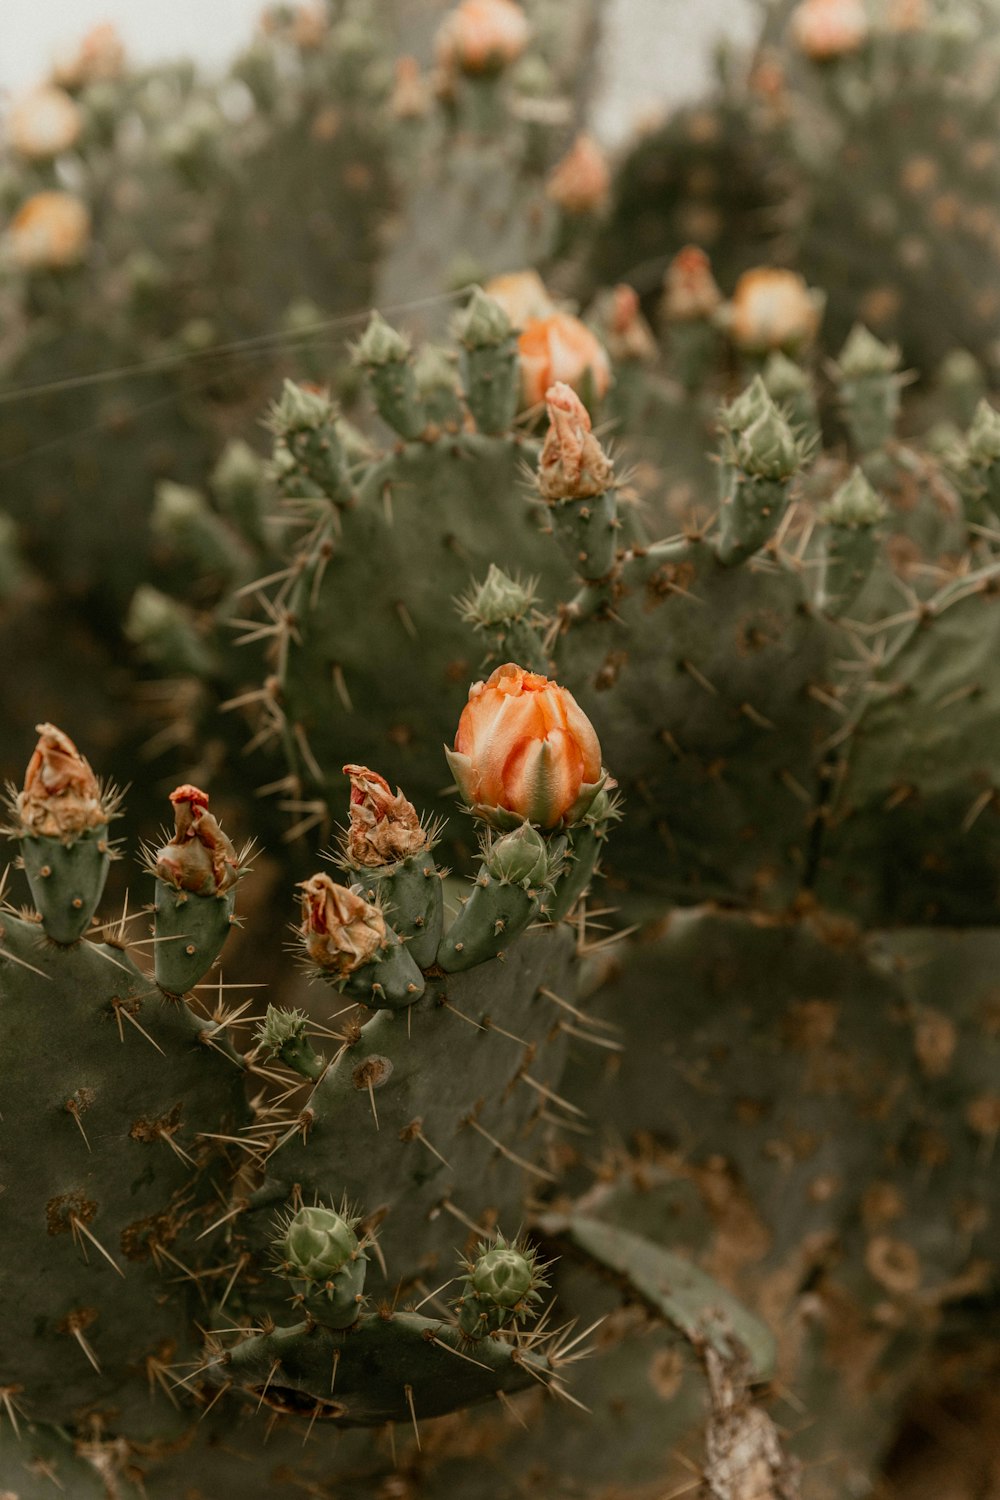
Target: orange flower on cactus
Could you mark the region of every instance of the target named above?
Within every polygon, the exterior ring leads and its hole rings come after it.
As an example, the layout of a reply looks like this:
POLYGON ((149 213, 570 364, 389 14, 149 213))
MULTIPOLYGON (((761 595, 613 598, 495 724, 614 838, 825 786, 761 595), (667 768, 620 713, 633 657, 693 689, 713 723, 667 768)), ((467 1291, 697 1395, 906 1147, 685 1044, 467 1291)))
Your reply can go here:
POLYGON ((438 61, 446 69, 457 68, 467 73, 478 74, 499 70, 518 60, 525 50, 530 30, 527 18, 520 5, 513 0, 463 0, 445 20, 438 32, 436 46, 438 61))
POLYGON ((510 319, 514 328, 521 329, 530 319, 544 319, 556 311, 556 306, 538 273, 534 269, 515 272, 504 273, 490 279, 484 287, 485 292, 502 306, 510 319))
POLYGON ((39 739, 28 765, 23 788, 16 798, 16 809, 23 831, 35 836, 70 838, 107 824, 114 808, 103 797, 99 783, 92 769, 68 735, 51 723, 35 726, 39 739))
POLYGON ((803 53, 815 62, 829 61, 858 52, 866 41, 869 31, 868 15, 863 0, 801 0, 792 14, 790 25, 793 38, 803 53))
POLYGON ((473 684, 459 723, 454 750, 445 752, 464 801, 480 816, 497 827, 511 827, 525 821, 548 828, 581 820, 608 778, 601 764, 601 749, 595 730, 569 691, 541 675, 532 673, 510 662, 496 669, 487 681, 473 684))
POLYGON ((18 211, 8 228, 8 243, 14 262, 24 269, 64 269, 81 262, 89 244, 91 227, 89 211, 83 202, 68 192, 51 190, 34 194, 18 211))
POLYGON ((710 319, 722 303, 722 295, 712 273, 709 257, 699 246, 688 245, 676 254, 668 267, 664 280, 663 312, 668 321, 683 322, 710 319))
POLYGON ((728 310, 727 323, 729 334, 735 344, 742 349, 757 352, 779 349, 794 349, 812 340, 818 329, 824 306, 823 294, 809 288, 801 276, 792 271, 772 268, 757 268, 744 273, 738 281, 728 310))
POLYGON ((611 368, 607 353, 597 338, 581 320, 568 313, 555 312, 545 317, 528 318, 518 338, 523 406, 528 408, 541 404, 549 387, 562 381, 584 395, 605 396, 611 381, 611 368))
POLYGON ((580 215, 599 211, 607 201, 610 188, 610 173, 606 156, 598 143, 589 133, 582 132, 576 138, 567 154, 557 163, 549 177, 546 187, 547 196, 569 215, 580 215))
POLYGON ((209 796, 196 787, 186 784, 175 789, 170 796, 175 818, 174 837, 156 852, 154 863, 157 877, 179 889, 199 895, 217 895, 231 888, 239 876, 239 862, 232 843, 208 808, 209 796))
POLYGON ((79 106, 63 89, 44 84, 23 96, 12 106, 8 122, 8 134, 13 147, 22 155, 33 160, 47 160, 73 148, 83 129, 83 117, 79 106))
POLYGON ((302 919, 300 931, 308 956, 319 968, 340 978, 346 978, 364 965, 373 961, 389 940, 384 918, 379 908, 368 903, 356 891, 335 883, 329 875, 320 873, 301 883, 302 897, 302 919))
POLYGON ((346 840, 348 856, 354 863, 364 866, 382 866, 394 863, 428 847, 428 836, 413 806, 398 788, 395 795, 386 779, 365 766, 350 764, 343 767, 343 771, 350 779, 350 823, 346 840))
POLYGON ((106 22, 92 28, 75 48, 58 57, 53 72, 54 80, 66 88, 79 89, 91 83, 113 81, 121 76, 125 67, 125 50, 117 29, 112 23, 106 22))

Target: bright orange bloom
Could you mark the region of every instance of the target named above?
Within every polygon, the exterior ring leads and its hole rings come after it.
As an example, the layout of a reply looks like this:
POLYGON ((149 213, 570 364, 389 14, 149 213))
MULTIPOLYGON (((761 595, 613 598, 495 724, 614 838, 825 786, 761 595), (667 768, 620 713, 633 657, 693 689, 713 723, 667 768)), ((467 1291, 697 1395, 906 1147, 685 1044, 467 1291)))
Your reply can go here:
POLYGON ((232 843, 208 808, 209 799, 205 791, 186 783, 169 795, 174 808, 175 830, 173 838, 158 850, 155 857, 155 870, 159 878, 181 890, 200 895, 217 895, 232 887, 239 875, 238 859, 232 843))
POLYGON ((341 978, 346 978, 365 964, 374 960, 379 951, 388 944, 388 935, 384 917, 379 909, 365 901, 357 892, 338 884, 327 874, 320 873, 301 883, 299 888, 303 891, 301 932, 308 955, 317 966, 341 978))
POLYGON ((823 296, 810 289, 802 277, 795 272, 773 268, 756 268, 746 272, 739 278, 729 307, 728 326, 730 337, 740 348, 761 352, 768 350, 794 348, 809 342, 817 332, 823 309, 823 296))
POLYGON ((456 67, 465 72, 475 74, 498 70, 516 61, 526 49, 530 29, 528 21, 520 5, 513 0, 463 0, 445 20, 438 32, 436 46, 439 63, 446 69, 456 67))
POLYGON ((518 342, 522 382, 522 403, 526 409, 540 404, 551 386, 561 381, 586 395, 590 389, 597 398, 604 397, 611 382, 610 361, 601 343, 581 320, 568 313, 555 312, 548 316, 528 319, 524 324, 518 342))
POLYGON ((100 787, 92 769, 70 738, 53 724, 47 723, 36 726, 39 739, 28 765, 23 788, 17 799, 17 809, 23 828, 32 835, 69 838, 106 824, 110 814, 102 799, 100 787))
POLYGON ((584 815, 606 779, 601 763, 601 749, 595 730, 569 691, 543 676, 509 663, 497 668, 486 682, 474 683, 459 722, 454 751, 446 752, 464 800, 481 816, 502 827, 526 820, 545 828, 577 821, 584 815))
POLYGON ((547 196, 568 214, 579 215, 598 211, 603 207, 609 194, 611 179, 607 159, 598 142, 589 133, 583 132, 577 136, 568 152, 556 165, 549 177, 546 187, 547 196))
POLYGON ((77 264, 83 257, 89 244, 91 223, 88 209, 80 199, 66 191, 42 191, 29 198, 16 214, 8 229, 9 244, 15 263, 26 269, 59 269, 77 264))
POLYGON ((863 0, 802 0, 793 12, 790 23, 792 36, 803 53, 815 62, 827 61, 855 53, 864 45, 869 33, 868 15, 863 0))

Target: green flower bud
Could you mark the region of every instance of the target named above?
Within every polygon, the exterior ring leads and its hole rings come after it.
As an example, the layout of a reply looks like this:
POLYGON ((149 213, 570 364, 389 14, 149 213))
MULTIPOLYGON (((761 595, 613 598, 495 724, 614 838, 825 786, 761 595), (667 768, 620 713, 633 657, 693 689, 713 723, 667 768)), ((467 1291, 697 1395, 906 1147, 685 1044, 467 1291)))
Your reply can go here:
POLYGON ((267 425, 276 436, 286 436, 295 432, 319 430, 331 422, 335 414, 333 406, 326 393, 309 390, 286 378, 281 397, 270 409, 267 425))
POLYGON ((504 344, 513 335, 513 327, 507 312, 497 300, 487 295, 481 288, 476 287, 468 305, 457 321, 457 337, 466 347, 472 349, 494 347, 504 344))
POLYGON ((899 346, 884 344, 861 323, 854 325, 841 351, 837 364, 841 379, 853 380, 876 375, 891 375, 899 369, 901 358, 899 346))
POLYGON ((410 340, 387 323, 377 311, 373 311, 368 325, 360 339, 351 350, 355 364, 371 367, 380 367, 406 361, 410 351, 410 340))
POLYGON ((776 405, 794 404, 804 395, 811 394, 812 388, 809 376, 802 368, 781 351, 775 351, 770 356, 764 369, 762 379, 767 393, 776 405))
POLYGON ((315 1206, 300 1209, 288 1225, 281 1247, 290 1275, 314 1282, 329 1282, 351 1261, 358 1257, 359 1243, 350 1223, 333 1209, 315 1206))
POLYGON ((511 1311, 534 1289, 535 1279, 534 1266, 528 1256, 514 1246, 501 1243, 477 1258, 470 1277, 471 1286, 480 1297, 488 1298, 500 1307, 511 1311))
POLYGON ((978 404, 966 438, 966 454, 969 462, 988 467, 1000 460, 1000 415, 984 397, 978 404))
POLYGON ((736 459, 740 469, 749 477, 779 482, 789 479, 796 471, 801 461, 801 449, 789 425, 769 400, 768 406, 737 439, 736 459))
POLYGON ((489 628, 522 619, 535 603, 537 580, 513 578, 491 563, 485 580, 474 587, 457 602, 463 619, 479 628, 489 628))
POLYGON ((212 472, 210 482, 214 493, 221 497, 241 496, 248 490, 256 491, 263 481, 266 466, 260 456, 243 439, 233 439, 228 442, 212 472))
POLYGON ((749 385, 728 405, 723 405, 719 411, 719 425, 733 434, 744 430, 773 405, 761 375, 756 375, 749 385))
POLYGON ((151 524, 155 533, 165 536, 183 535, 191 525, 200 521, 210 512, 203 496, 195 489, 169 481, 161 481, 156 488, 151 524))
POLYGON ((546 883, 550 872, 549 850, 544 838, 532 825, 525 823, 495 841, 486 849, 483 862, 490 875, 496 880, 533 887, 546 883))
POLYGON ((435 345, 424 345, 415 362, 414 370, 418 391, 422 397, 429 397, 440 391, 456 394, 457 388, 456 370, 453 359, 447 350, 435 345))
POLYGON ((830 524, 845 528, 862 528, 876 525, 887 516, 887 507, 868 481, 860 467, 855 467, 848 479, 838 488, 823 512, 823 520, 830 524))
POLYGON ((278 1055, 287 1043, 296 1043, 303 1037, 308 1021, 305 1012, 295 1009, 287 1009, 269 1004, 267 1010, 265 1020, 257 1029, 254 1038, 270 1053, 278 1055))
POLYGON ((469 1338, 478 1339, 522 1321, 541 1299, 540 1293, 547 1283, 534 1251, 518 1241, 508 1242, 499 1233, 491 1246, 480 1245, 475 1261, 467 1262, 462 1292, 457 1304, 459 1328, 469 1338))

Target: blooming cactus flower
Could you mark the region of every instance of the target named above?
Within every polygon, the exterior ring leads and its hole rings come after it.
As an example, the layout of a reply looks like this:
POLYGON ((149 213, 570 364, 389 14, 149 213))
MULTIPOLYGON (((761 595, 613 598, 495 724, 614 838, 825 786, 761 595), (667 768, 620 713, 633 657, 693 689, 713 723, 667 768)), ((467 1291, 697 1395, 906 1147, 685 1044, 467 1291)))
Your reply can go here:
POLYGON ((712 274, 709 258, 702 248, 689 244, 675 255, 665 273, 663 307, 665 317, 671 322, 685 322, 711 318, 721 304, 722 295, 712 274))
POLYGON ((810 289, 802 277, 795 272, 773 268, 756 268, 746 272, 739 278, 727 314, 728 331, 733 342, 742 349, 759 352, 797 347, 809 342, 817 331, 823 312, 823 295, 810 289))
POLYGON ((338 978, 346 978, 364 965, 372 961, 388 942, 388 931, 381 910, 367 902, 355 891, 334 882, 328 874, 320 873, 301 883, 302 897, 302 920, 300 930, 309 958, 320 968, 338 978))
POLYGON ((439 62, 446 69, 456 68, 473 75, 496 71, 516 61, 524 52, 529 36, 529 24, 522 7, 513 0, 463 0, 444 21, 437 34, 436 49, 439 62))
POLYGON ((15 150, 31 160, 47 160, 73 148, 83 129, 83 117, 79 106, 63 89, 49 85, 43 85, 22 96, 11 108, 6 131, 15 150))
POLYGON ((70 838, 107 824, 111 812, 102 797, 100 786, 92 769, 70 738, 53 724, 45 723, 36 727, 39 739, 28 765, 23 789, 17 797, 16 808, 25 831, 36 836, 70 838))
POLYGON ((792 14, 790 24, 793 39, 804 54, 814 61, 827 61, 855 53, 864 45, 869 33, 868 15, 863 0, 800 0, 792 14))
POLYGON ((92 83, 113 81, 122 75, 125 65, 125 49, 116 27, 106 22, 91 28, 76 47, 67 51, 57 59, 53 72, 54 80, 64 87, 78 89, 92 83))
POLYGON ((548 500, 581 499, 601 494, 613 484, 613 466, 592 431, 591 418, 579 397, 566 383, 555 383, 545 394, 550 424, 540 458, 538 476, 540 493, 548 500))
POLYGON ((555 312, 545 317, 528 319, 524 324, 518 340, 522 382, 522 402, 526 409, 540 404, 549 388, 558 382, 563 382, 580 391, 592 391, 597 398, 605 396, 611 381, 611 368, 607 353, 597 338, 581 320, 568 313, 555 312))
POLYGON ((601 766, 601 748, 595 730, 569 691, 543 676, 509 662, 497 668, 487 681, 473 684, 459 723, 453 751, 445 750, 463 799, 477 814, 496 826, 507 827, 526 820, 547 829, 581 820, 607 778, 601 766))
POLYGON ((181 890, 201 895, 217 895, 231 888, 239 876, 238 860, 232 843, 208 809, 209 795, 192 785, 187 784, 177 787, 169 798, 174 808, 175 828, 173 839, 156 852, 155 867, 157 877, 181 890))
POLYGON ((343 773, 350 778, 351 786, 347 847, 350 858, 356 864, 364 866, 381 866, 394 863, 427 847, 428 837, 413 806, 397 787, 395 795, 383 777, 366 767, 348 764, 343 767, 343 773))
POLYGON ((52 190, 35 194, 24 203, 13 219, 8 230, 8 242, 14 261, 24 269, 61 269, 77 264, 84 256, 90 240, 90 216, 86 204, 68 192, 52 190))
POLYGON ((599 211, 606 203, 610 188, 610 173, 606 156, 599 144, 589 133, 581 132, 576 138, 566 155, 557 163, 549 177, 546 187, 547 196, 569 215, 580 215, 599 211))

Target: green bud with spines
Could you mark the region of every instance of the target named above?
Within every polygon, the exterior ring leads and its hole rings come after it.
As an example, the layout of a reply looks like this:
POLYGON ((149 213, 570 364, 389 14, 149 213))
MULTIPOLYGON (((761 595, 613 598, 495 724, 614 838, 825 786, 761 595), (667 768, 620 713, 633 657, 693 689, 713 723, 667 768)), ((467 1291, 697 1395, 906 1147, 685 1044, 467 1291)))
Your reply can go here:
POLYGON ((904 379, 899 373, 900 353, 898 346, 883 343, 862 324, 856 324, 849 335, 834 367, 843 412, 855 449, 863 455, 874 454, 891 439, 900 408, 900 394, 904 379))
POLYGON ((405 441, 414 441, 423 436, 428 427, 428 414, 420 397, 413 365, 410 355, 411 343, 408 337, 389 325, 375 310, 363 334, 351 350, 353 363, 367 370, 379 416, 405 441))
POLYGON ((551 877, 550 853, 545 837, 528 822, 490 842, 484 852, 484 864, 490 875, 501 883, 516 883, 528 888, 546 885, 551 877))
POLYGON ((822 512, 821 518, 826 524, 824 539, 823 566, 819 591, 819 604, 831 616, 838 616, 858 598, 870 575, 877 559, 878 545, 877 527, 887 514, 887 507, 858 466, 838 489, 822 512))
POLYGON ((492 562, 485 579, 457 601, 462 618, 477 628, 486 629, 525 618, 537 599, 537 580, 512 577, 492 562))
POLYGON ((468 1339, 480 1339, 527 1318, 541 1301, 541 1293, 547 1282, 534 1250, 520 1241, 508 1241, 499 1233, 492 1245, 480 1244, 475 1260, 467 1261, 462 1293, 456 1306, 460 1330, 468 1339))
POLYGON ((298 1287, 317 1321, 333 1328, 347 1328, 356 1321, 362 1306, 367 1257, 355 1231, 357 1220, 345 1212, 318 1205, 300 1208, 287 1223, 277 1245, 281 1271, 298 1287))
POLYGON ((467 306, 456 321, 456 334, 459 341, 468 349, 497 348, 508 342, 515 332, 509 316, 502 304, 477 286, 474 290, 467 306))
POLYGON ((720 428, 732 434, 746 430, 756 420, 771 408, 773 403, 762 377, 758 373, 742 392, 730 403, 721 407, 718 415, 720 428))
POLYGON ((736 444, 736 461, 741 471, 752 479, 761 479, 779 483, 790 479, 801 464, 802 450, 789 424, 769 399, 768 407, 740 434, 736 444))
POLYGON ((309 390, 286 377, 283 384, 281 397, 271 406, 266 424, 275 436, 286 438, 295 432, 318 431, 332 423, 335 413, 333 404, 324 392, 309 390))
POLYGON ((456 321, 456 334, 462 347, 462 377, 469 409, 480 431, 489 435, 499 435, 508 431, 516 416, 520 387, 519 359, 516 333, 506 311, 499 302, 477 287, 464 311, 456 321))
POLYGON ((372 369, 406 362, 410 355, 411 345, 409 338, 388 324, 378 311, 373 311, 366 329, 351 351, 352 357, 356 364, 372 369))
POLYGON ((265 484, 268 465, 243 439, 232 439, 226 445, 210 476, 210 485, 220 507, 232 520, 244 537, 258 547, 266 546, 266 536, 263 519, 265 510, 265 484))
POLYGON ((217 663, 198 629, 192 612, 187 606, 149 585, 141 584, 131 598, 123 627, 124 635, 150 660, 159 664, 171 675, 207 677, 217 670, 217 663))
POLYGON ((901 359, 900 349, 897 345, 883 343, 863 324, 857 323, 851 330, 837 360, 837 369, 842 379, 854 380, 871 376, 893 374, 899 370, 901 359))
POLYGON ((270 409, 267 424, 275 437, 272 471, 280 491, 287 498, 325 497, 335 503, 349 503, 351 493, 344 455, 337 429, 338 410, 325 391, 314 391, 286 379, 280 399, 270 409))
POLYGON ((1000 415, 984 397, 979 402, 965 438, 957 441, 950 457, 951 476, 962 498, 966 520, 973 525, 991 525, 1000 506, 1000 415))
POLYGON ((773 351, 763 371, 763 382, 771 399, 797 432, 810 444, 819 438, 819 418, 813 383, 807 371, 781 351, 773 351))
POLYGON ((971 462, 982 467, 988 467, 1000 461, 1000 413, 983 397, 976 407, 972 422, 966 436, 966 455, 971 462))
POLYGON ((280 1059, 284 1064, 305 1077, 314 1080, 325 1070, 326 1061, 311 1045, 307 1036, 308 1018, 305 1012, 295 1009, 289 1009, 269 1004, 264 1021, 257 1028, 255 1039, 267 1053, 280 1059))
POLYGON ((822 513, 822 518, 826 523, 844 528, 855 528, 872 527, 884 519, 888 512, 885 503, 873 488, 859 466, 855 466, 849 478, 839 487, 822 513))

